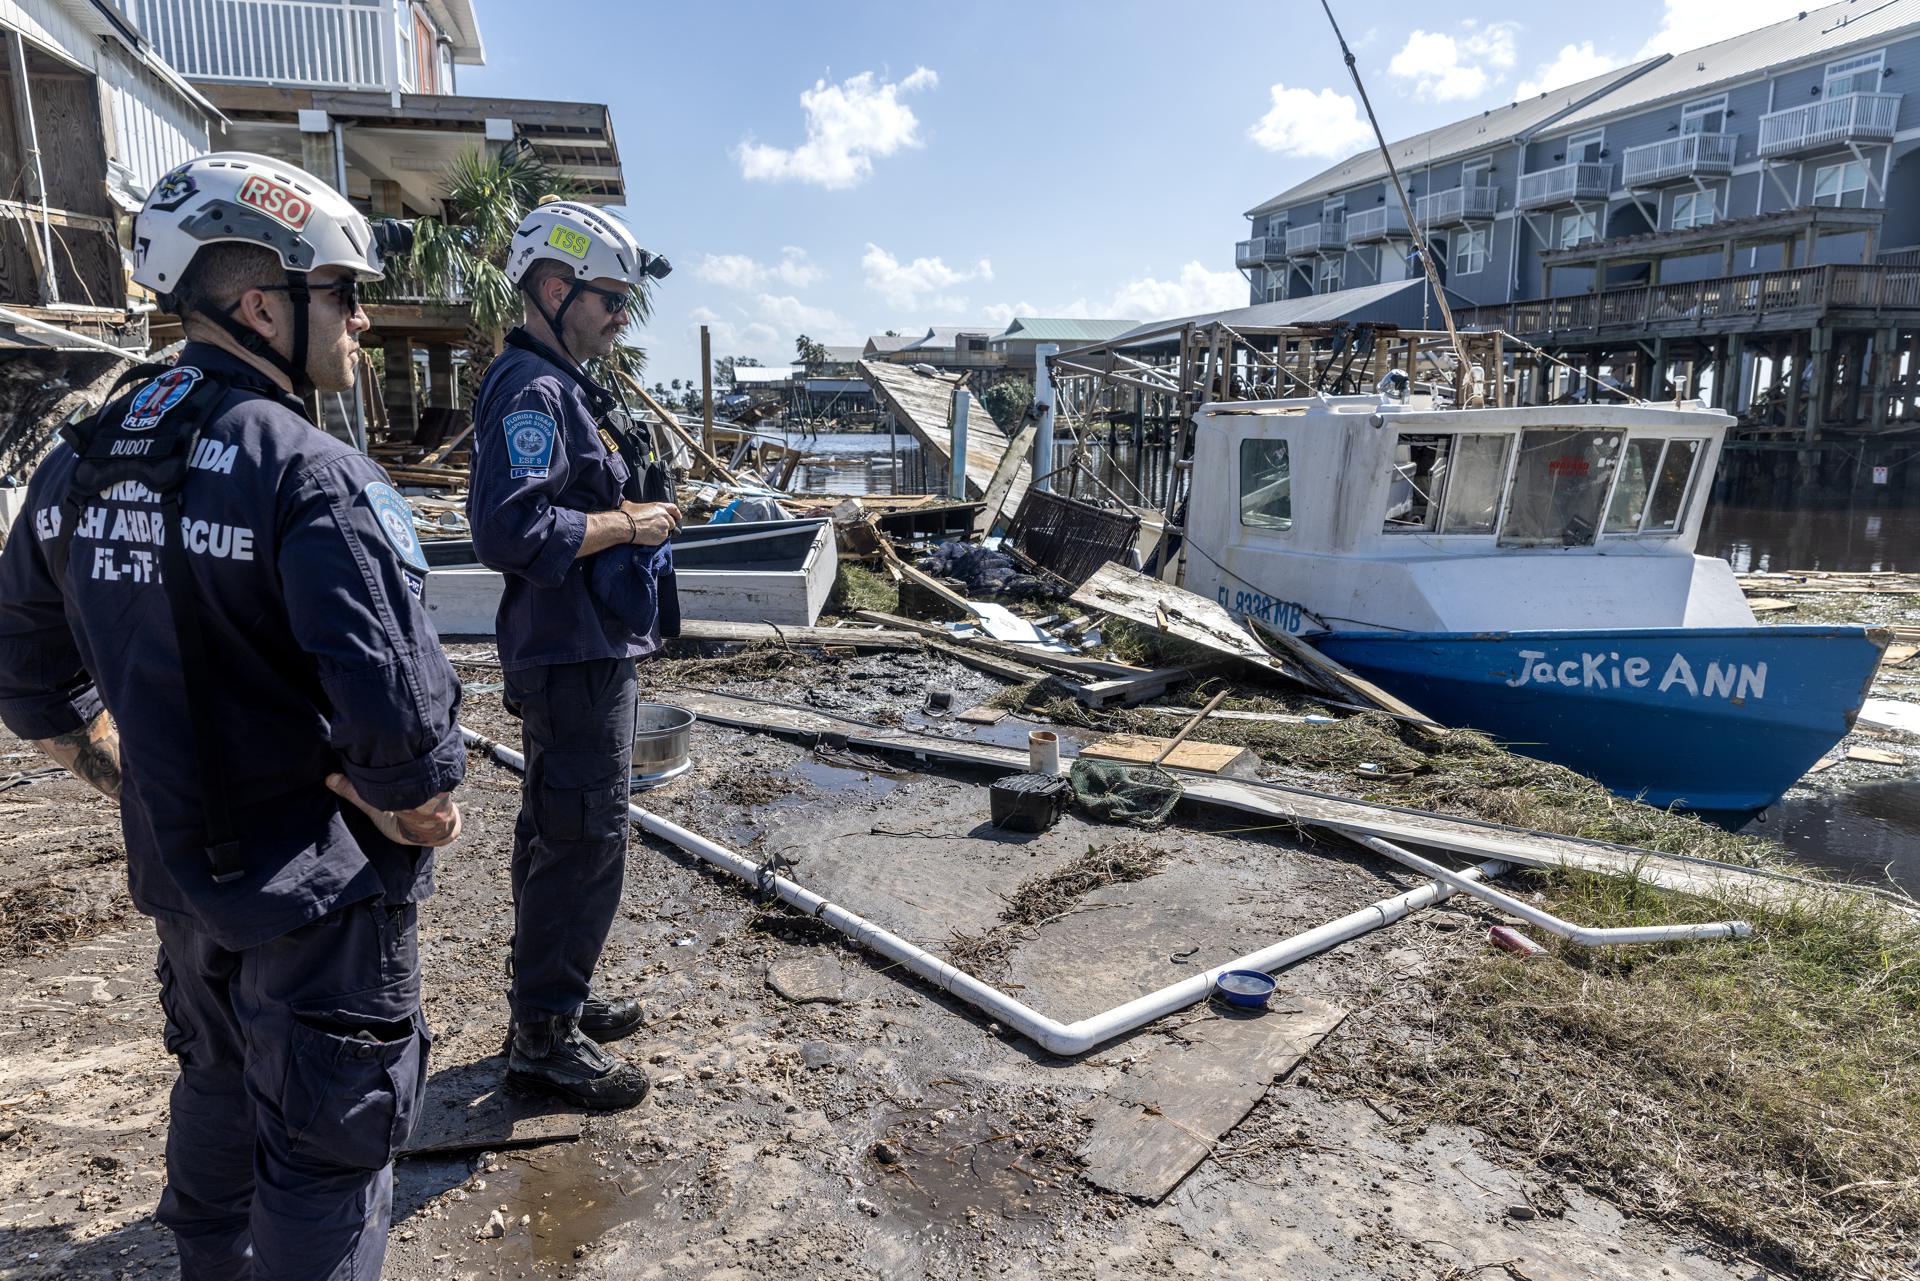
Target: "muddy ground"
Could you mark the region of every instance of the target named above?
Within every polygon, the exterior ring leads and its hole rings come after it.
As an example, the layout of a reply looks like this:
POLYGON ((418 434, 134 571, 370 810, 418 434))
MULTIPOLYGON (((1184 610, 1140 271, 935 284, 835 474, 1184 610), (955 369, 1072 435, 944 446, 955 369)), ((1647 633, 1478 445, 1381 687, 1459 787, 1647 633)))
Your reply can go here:
MULTIPOLYGON (((655 1092, 637 1111, 587 1119, 579 1141, 405 1161, 399 1168, 389 1278, 1218 1277, 1432 1281, 1488 1276, 1533 1281, 1735 1280, 1763 1275, 1761 1268, 1618 1210, 1465 1127, 1422 1127, 1378 1102, 1321 1091, 1311 1058, 1285 1077, 1163 1202, 1148 1205, 1092 1187, 1078 1162, 1083 1108, 1141 1061, 1219 1013, 1202 1005, 1072 1061, 1056 1059, 659 844, 638 838, 600 982, 646 999, 649 1025, 619 1050, 648 1064, 655 1092), (832 1000, 799 1004, 769 989, 768 967, 811 959, 832 1000)), ((1011 837, 988 827, 985 775, 889 772, 773 738, 698 725, 695 769, 642 799, 661 814, 754 856, 784 855, 800 881, 938 951, 954 936, 992 933, 1009 943, 1006 980, 1031 1005, 1065 1019, 1084 1016, 1414 884, 1395 870, 1353 851, 1186 816, 1156 835, 1068 820, 1040 838, 1011 837), (1008 935, 998 919, 1005 894, 1088 851, 1126 841, 1165 855, 1157 874, 1093 891, 1055 919, 1008 935)), ((127 903, 114 808, 62 776, 0 791, 0 1277, 72 1279, 175 1276, 171 1239, 150 1218, 160 1189, 172 1061, 162 1051, 150 927, 127 903)), ((465 1099, 501 1072, 503 958, 511 920, 506 869, 519 783, 506 769, 476 757, 463 792, 466 832, 440 856, 439 890, 420 915, 437 1098, 465 1099)), ((1332 1042, 1360 1027, 1416 1040, 1435 1011, 1408 997, 1424 973, 1485 948, 1486 913, 1451 903, 1287 971, 1276 1000, 1323 1000, 1350 1013, 1332 1042)), ((986 700, 998 684, 934 655, 884 654, 685 680, 872 717, 890 709, 914 719, 929 684, 955 690, 956 709, 986 700)), ((466 723, 517 742, 485 668, 471 667, 466 723)), ((44 765, 26 744, 2 739, 0 775, 44 765)), ((1023 742, 1025 726, 1010 720, 976 735, 1023 742)))

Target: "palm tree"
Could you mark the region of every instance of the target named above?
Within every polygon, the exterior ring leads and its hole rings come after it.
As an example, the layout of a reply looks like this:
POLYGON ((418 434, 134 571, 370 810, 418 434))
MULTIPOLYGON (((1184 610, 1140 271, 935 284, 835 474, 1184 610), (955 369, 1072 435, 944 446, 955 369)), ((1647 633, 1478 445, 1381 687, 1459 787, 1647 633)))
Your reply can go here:
MULTIPOLYGON (((505 275, 504 264, 515 228, 544 197, 571 197, 580 189, 570 176, 542 162, 528 146, 462 152, 442 173, 442 215, 421 217, 414 222, 414 244, 410 254, 390 263, 387 282, 368 293, 375 298, 394 289, 394 281, 410 276, 425 295, 464 304, 470 309, 468 377, 476 384, 488 360, 502 350, 504 331, 522 319, 522 298, 505 275)), ((622 341, 604 362, 637 378, 645 363, 645 351, 622 341)), ((631 319, 641 323, 651 315, 650 293, 644 284, 635 288, 631 319)))

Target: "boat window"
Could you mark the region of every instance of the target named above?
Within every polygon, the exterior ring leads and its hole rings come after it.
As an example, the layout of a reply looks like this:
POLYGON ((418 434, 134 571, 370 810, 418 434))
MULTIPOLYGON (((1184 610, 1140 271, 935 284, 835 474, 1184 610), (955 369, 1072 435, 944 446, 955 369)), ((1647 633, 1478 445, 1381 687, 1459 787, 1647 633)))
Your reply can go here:
POLYGON ((1396 442, 1383 532, 1393 533, 1493 534, 1501 489, 1504 484, 1510 438, 1504 435, 1402 434, 1396 442))
POLYGON ((1241 442, 1239 483, 1241 523, 1246 526, 1275 531, 1290 530, 1292 524, 1288 443, 1284 440, 1245 439, 1241 442))
POLYGON ((1445 487, 1441 533, 1489 535, 1495 532, 1501 492, 1505 483, 1511 439, 1508 435, 1476 434, 1457 437, 1453 469, 1445 487))
POLYGON ((1593 544, 1600 527, 1609 484, 1620 456, 1623 433, 1557 429, 1539 429, 1522 432, 1513 482, 1507 497, 1501 540, 1502 544, 1577 546, 1593 544))
POLYGON ((1675 533, 1682 522, 1693 473, 1703 442, 1696 439, 1667 440, 1641 437, 1628 441, 1623 452, 1619 479, 1607 514, 1606 533, 1629 536, 1639 533, 1675 533))
POLYGON ((1670 440, 1658 469, 1643 528, 1644 532, 1671 532, 1677 530, 1682 521, 1691 480, 1702 442, 1690 440, 1670 440))

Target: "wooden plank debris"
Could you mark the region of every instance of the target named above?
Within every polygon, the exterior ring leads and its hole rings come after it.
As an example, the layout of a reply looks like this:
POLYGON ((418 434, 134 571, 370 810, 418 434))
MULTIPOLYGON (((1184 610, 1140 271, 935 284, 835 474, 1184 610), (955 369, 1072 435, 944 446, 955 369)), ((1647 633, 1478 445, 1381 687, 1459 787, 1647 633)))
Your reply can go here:
MULTIPOLYGON (((1379 804, 1271 782, 1212 778, 1177 769, 1187 801, 1206 807, 1252 814, 1272 823, 1293 823, 1339 834, 1367 834, 1480 859, 1495 858, 1520 865, 1629 876, 1668 890, 1783 906, 1833 893, 1873 893, 1858 887, 1839 887, 1761 870, 1739 868, 1600 841, 1525 830, 1477 820, 1379 804)), ((1019 773, 1029 768, 1026 750, 866 723, 799 706, 693 690, 677 690, 672 698, 708 722, 747 730, 809 738, 824 734, 843 735, 851 746, 899 752, 923 759, 1019 773)), ((1889 895, 1871 895, 1912 910, 1889 895)), ((1063 768, 1075 758, 1063 751, 1063 768)))
POLYGON ((1411 721, 1422 730, 1437 736, 1444 736, 1448 730, 1410 705, 1297 638, 1253 619, 1252 625, 1257 637, 1266 639, 1282 648, 1289 657, 1364 701, 1411 721))
POLYGON ((1749 599, 1748 604, 1753 613, 1759 614, 1797 609, 1799 605, 1795 602, 1771 597, 1754 597, 1749 599))
POLYGON ((1920 703, 1912 703, 1892 699, 1870 698, 1865 700, 1856 718, 1857 723, 1914 734, 1920 734, 1920 703))
POLYGON ((1847 752, 1847 759, 1859 762, 1889 765, 1903 765, 1907 763, 1907 758, 1901 754, 1883 749, 1865 746, 1854 746, 1847 752))
POLYGON ((1347 694, 1337 685, 1331 687, 1298 663, 1272 655, 1247 628, 1217 603, 1111 562, 1099 569, 1071 598, 1075 604, 1142 625, 1257 668, 1272 676, 1343 697, 1347 694))
POLYGON ((1009 714, 1007 710, 981 705, 961 711, 956 715, 955 719, 962 722, 990 726, 998 723, 1009 714))
POLYGON ((1308 998, 1276 995, 1274 1009, 1254 1017, 1216 1017, 1191 1023, 1089 1102, 1082 1115, 1093 1124, 1075 1158, 1084 1165, 1084 1177, 1098 1186, 1153 1204, 1163 1200, 1213 1149, 1219 1139, 1239 1124, 1262 1098, 1272 1083, 1286 1076, 1346 1018, 1345 1011, 1308 998))
MULTIPOLYGON (((960 377, 943 374, 924 375, 910 366, 881 361, 862 361, 858 369, 881 403, 921 443, 929 475, 945 476, 950 468, 951 434, 947 425, 954 391, 960 377)), ((965 465, 967 498, 986 500, 1000 463, 1007 455, 1011 444, 994 421, 976 392, 969 390, 965 465)), ((1025 493, 1031 469, 1024 458, 1017 461, 1012 479, 1004 484, 1004 506, 1016 510, 1025 493)))
POLYGON ((1889 646, 1882 656, 1882 667, 1894 667, 1903 666, 1920 651, 1920 647, 1912 644, 1896 643, 1889 646))
POLYGON ((1162 764, 1166 767, 1213 775, 1257 776, 1258 757, 1247 747, 1192 740, 1181 742, 1169 738, 1144 735, 1118 734, 1090 743, 1080 753, 1082 757, 1110 760, 1131 764, 1162 764))
POLYGON ((779 643, 804 646, 845 646, 864 651, 883 650, 916 650, 923 647, 922 638, 913 633, 887 629, 841 628, 693 619, 683 619, 679 640, 711 643, 779 643))
POLYGON ((577 1140, 582 1133, 583 1117, 579 1111, 565 1111, 557 1102, 511 1093, 504 1086, 502 1065, 496 1057, 477 1063, 442 1069, 429 1079, 418 1122, 401 1155, 407 1157, 481 1150, 495 1150, 577 1140))
POLYGON ((1772 596, 1796 594, 1920 594, 1920 573, 1891 571, 1853 572, 1795 571, 1737 574, 1736 580, 1744 592, 1772 596))

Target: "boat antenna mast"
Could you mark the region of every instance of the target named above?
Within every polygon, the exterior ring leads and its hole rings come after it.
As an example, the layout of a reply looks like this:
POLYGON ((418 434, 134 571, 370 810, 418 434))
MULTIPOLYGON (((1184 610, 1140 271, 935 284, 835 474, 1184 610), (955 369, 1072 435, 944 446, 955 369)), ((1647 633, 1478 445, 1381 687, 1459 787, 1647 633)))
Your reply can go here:
MULTIPOLYGON (((1455 405, 1464 405, 1469 366, 1465 345, 1457 328, 1427 242, 1420 230, 1412 207, 1379 125, 1357 66, 1356 58, 1345 40, 1331 9, 1329 0, 1320 0, 1339 44, 1342 56, 1366 112, 1390 180, 1402 206, 1410 237, 1423 267, 1456 356, 1455 385, 1455 405)), ((1500 376, 1500 370, 1488 371, 1496 378, 1500 376)))

